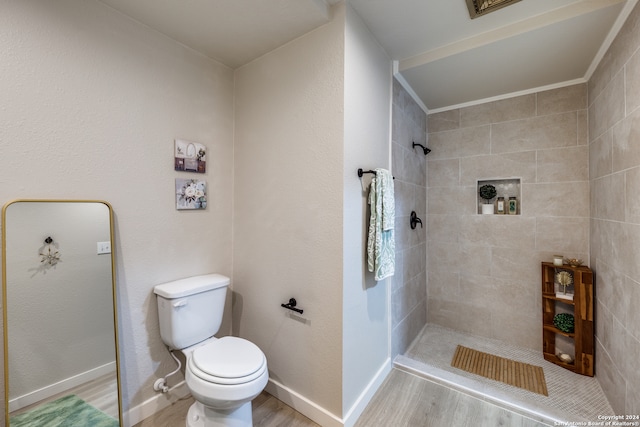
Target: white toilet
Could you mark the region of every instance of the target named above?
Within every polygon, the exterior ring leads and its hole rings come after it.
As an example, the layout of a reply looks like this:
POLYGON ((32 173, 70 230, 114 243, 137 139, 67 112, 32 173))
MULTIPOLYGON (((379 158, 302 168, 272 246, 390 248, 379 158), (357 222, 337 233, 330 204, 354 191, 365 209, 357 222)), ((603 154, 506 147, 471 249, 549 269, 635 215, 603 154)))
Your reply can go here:
POLYGON ((253 426, 251 401, 262 392, 268 381, 267 358, 256 345, 244 339, 230 336, 218 339, 212 336, 219 331, 222 320, 227 289, 231 279, 217 274, 209 274, 175 281, 155 286, 154 292, 157 296, 161 337, 165 344, 172 350, 180 350, 186 357, 185 380, 188 388, 196 401, 189 409, 186 422, 187 427, 240 427, 253 426))

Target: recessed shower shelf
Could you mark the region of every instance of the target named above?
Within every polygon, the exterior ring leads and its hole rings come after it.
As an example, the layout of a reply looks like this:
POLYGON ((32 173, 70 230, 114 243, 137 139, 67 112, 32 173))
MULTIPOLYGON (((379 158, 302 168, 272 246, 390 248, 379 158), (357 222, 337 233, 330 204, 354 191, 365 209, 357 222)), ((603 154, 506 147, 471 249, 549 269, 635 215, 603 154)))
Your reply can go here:
POLYGON ((509 200, 511 197, 515 197, 516 208, 515 211, 515 215, 521 215, 521 178, 506 178, 502 179, 496 179, 478 180, 477 183, 476 193, 477 201, 477 214, 483 214, 483 205, 488 202, 480 196, 480 188, 486 185, 491 185, 495 187, 496 193, 495 197, 491 198, 488 204, 494 205, 494 213, 499 215, 497 203, 498 198, 502 197, 504 201, 504 214, 509 214, 509 200))

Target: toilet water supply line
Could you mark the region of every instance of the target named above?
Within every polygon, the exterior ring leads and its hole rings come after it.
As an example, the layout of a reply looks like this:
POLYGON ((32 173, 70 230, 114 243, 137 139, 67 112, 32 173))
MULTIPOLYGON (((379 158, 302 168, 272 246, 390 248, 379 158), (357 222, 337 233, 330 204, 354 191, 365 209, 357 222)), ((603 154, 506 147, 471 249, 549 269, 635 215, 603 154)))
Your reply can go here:
POLYGON ((175 356, 172 350, 169 350, 170 354, 176 362, 177 362, 178 366, 175 370, 168 374, 164 377, 156 380, 153 386, 155 391, 160 391, 163 393, 167 393, 169 389, 166 382, 169 377, 175 374, 180 371, 181 367, 181 363, 179 359, 175 356))

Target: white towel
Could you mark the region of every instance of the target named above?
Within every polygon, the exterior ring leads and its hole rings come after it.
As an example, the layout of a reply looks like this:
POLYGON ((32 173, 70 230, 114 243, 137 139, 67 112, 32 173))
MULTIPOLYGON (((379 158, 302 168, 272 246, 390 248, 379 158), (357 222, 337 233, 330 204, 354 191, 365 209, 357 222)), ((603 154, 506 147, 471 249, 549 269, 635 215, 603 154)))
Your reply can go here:
POLYGON ((385 169, 378 168, 374 177, 371 182, 368 201, 370 205, 370 218, 367 249, 368 267, 369 271, 374 273, 374 280, 379 281, 394 275, 395 269, 395 239, 394 235, 395 213, 394 184, 392 175, 385 169))

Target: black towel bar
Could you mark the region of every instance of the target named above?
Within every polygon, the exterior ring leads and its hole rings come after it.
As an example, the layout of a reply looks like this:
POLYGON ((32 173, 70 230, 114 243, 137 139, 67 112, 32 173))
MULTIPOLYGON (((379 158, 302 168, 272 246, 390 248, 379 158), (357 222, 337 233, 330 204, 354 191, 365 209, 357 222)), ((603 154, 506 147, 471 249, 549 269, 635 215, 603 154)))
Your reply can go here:
MULTIPOLYGON (((360 167, 357 171, 358 177, 360 177, 360 178, 365 174, 372 174, 376 175, 376 171, 374 170, 366 170, 366 171, 361 168, 360 167)), ((392 178, 395 179, 395 177, 392 178)))

